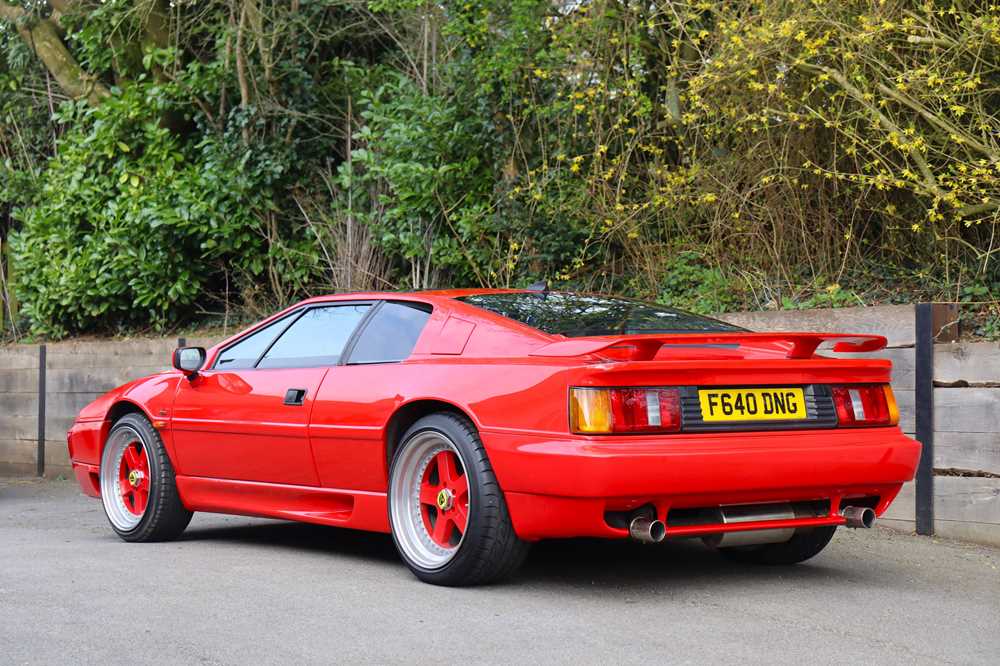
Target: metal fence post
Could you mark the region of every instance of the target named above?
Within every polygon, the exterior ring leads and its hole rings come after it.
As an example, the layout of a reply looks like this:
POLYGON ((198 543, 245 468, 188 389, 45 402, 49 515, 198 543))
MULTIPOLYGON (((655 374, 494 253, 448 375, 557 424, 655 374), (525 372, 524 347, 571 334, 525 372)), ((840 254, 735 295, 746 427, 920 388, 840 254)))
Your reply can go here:
POLYGON ((934 373, 934 352, 933 305, 929 303, 916 304, 915 315, 915 437, 922 445, 922 452, 916 475, 915 504, 915 525, 917 534, 926 535, 934 535, 934 389, 933 385, 934 373))
POLYGON ((37 453, 36 472, 38 477, 44 477, 45 471, 45 440, 46 432, 45 428, 46 412, 46 345, 42 344, 39 348, 38 385, 38 418, 37 441, 37 453))

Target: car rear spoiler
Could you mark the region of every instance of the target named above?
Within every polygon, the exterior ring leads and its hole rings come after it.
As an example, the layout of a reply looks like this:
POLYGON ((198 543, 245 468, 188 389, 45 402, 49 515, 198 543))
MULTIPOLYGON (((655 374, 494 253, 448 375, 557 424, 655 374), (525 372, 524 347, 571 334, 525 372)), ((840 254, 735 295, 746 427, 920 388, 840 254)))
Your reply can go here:
POLYGON ((786 349, 786 359, 810 359, 821 345, 835 352, 869 352, 884 349, 888 341, 884 336, 801 332, 771 333, 731 332, 727 333, 647 334, 619 336, 602 336, 571 338, 549 343, 531 352, 530 356, 547 357, 575 357, 598 353, 612 349, 629 350, 627 359, 638 361, 653 360, 664 345, 697 346, 769 346, 786 349))

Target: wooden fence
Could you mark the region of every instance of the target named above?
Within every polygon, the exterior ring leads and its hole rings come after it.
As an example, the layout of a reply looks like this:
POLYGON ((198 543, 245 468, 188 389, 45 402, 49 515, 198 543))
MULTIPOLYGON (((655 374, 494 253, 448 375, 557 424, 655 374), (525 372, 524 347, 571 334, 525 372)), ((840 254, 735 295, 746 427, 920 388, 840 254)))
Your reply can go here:
POLYGON ((931 428, 918 437, 932 452, 925 465, 923 508, 917 503, 917 483, 907 484, 883 519, 883 524, 924 533, 1000 545, 1000 342, 958 342, 958 311, 954 305, 937 304, 933 306, 900 305, 859 308, 726 314, 722 319, 756 330, 874 333, 887 336, 889 348, 872 354, 839 355, 890 359, 893 363, 892 383, 900 409, 900 424, 905 433, 916 436, 920 419, 931 428), (925 343, 929 351, 921 369, 918 360, 919 337, 917 312, 922 306, 930 314, 925 343), (926 375, 927 397, 919 404, 917 397, 921 374, 926 375), (926 524, 918 525, 918 513, 926 524))
MULTIPOLYGON (((918 306, 900 305, 863 308, 726 314, 721 318, 754 330, 878 333, 889 337, 888 350, 858 356, 890 358, 894 364, 892 381, 900 408, 902 429, 912 436, 921 424, 934 452, 926 462, 920 503, 913 483, 905 487, 883 522, 900 528, 1000 545, 1000 343, 957 343, 957 310, 951 305, 924 308, 929 323, 923 363, 918 363, 918 306), (928 398, 918 403, 920 381, 928 398), (919 511, 924 524, 916 524, 919 511)), ((46 345, 44 353, 38 345, 0 346, 0 474, 70 474, 64 434, 78 410, 102 393, 129 380, 166 368, 177 339, 153 339, 65 342, 46 345)), ((193 340, 192 344, 211 344, 204 340, 193 340)))

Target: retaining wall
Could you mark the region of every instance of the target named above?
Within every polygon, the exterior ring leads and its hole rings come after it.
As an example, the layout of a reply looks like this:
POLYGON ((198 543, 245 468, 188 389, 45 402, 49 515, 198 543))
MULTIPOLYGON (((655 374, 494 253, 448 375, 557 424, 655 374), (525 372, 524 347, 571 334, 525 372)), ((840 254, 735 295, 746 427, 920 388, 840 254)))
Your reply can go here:
MULTIPOLYGON (((66 442, 66 432, 80 409, 105 392, 131 380, 166 369, 170 366, 171 355, 177 344, 177 338, 139 339, 61 342, 46 345, 45 399, 44 420, 46 476, 71 475, 66 442)), ((31 475, 36 474, 39 430, 39 345, 0 345, 0 474, 31 475)), ((212 344, 205 340, 191 340, 188 344, 212 344)))

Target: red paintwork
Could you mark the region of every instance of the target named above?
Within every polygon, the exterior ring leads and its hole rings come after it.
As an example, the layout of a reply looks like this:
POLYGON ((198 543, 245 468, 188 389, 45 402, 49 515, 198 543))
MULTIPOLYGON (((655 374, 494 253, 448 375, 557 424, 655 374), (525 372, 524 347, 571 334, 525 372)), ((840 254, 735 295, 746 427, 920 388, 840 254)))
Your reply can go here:
POLYGON ((822 343, 833 342, 832 350, 836 352, 860 352, 875 351, 886 347, 886 338, 882 336, 862 335, 846 335, 822 333, 693 333, 662 335, 650 334, 566 339, 551 343, 531 352, 530 356, 559 357, 569 357, 604 352, 611 348, 630 347, 629 360, 653 360, 664 345, 721 345, 734 343, 743 346, 752 346, 756 344, 769 344, 785 348, 786 358, 794 359, 811 358, 822 343))
POLYGON ((315 396, 328 368, 284 369, 234 370, 202 373, 193 380, 180 382, 175 395, 171 427, 178 465, 186 475, 314 486, 319 484, 308 437, 308 420, 315 396), (281 403, 288 388, 304 388, 307 392, 303 407, 286 407, 281 403))
MULTIPOLYGON (((352 294, 311 299, 307 302, 389 299, 430 303, 434 310, 409 359, 396 363, 299 369, 203 370, 193 382, 172 370, 116 388, 84 409, 69 432, 69 449, 78 479, 87 494, 97 495, 96 472, 112 416, 125 406, 143 411, 159 430, 175 469, 180 497, 188 509, 264 516, 388 532, 386 494, 390 441, 393 417, 426 400, 462 411, 476 425, 508 504, 516 532, 524 539, 570 536, 626 537, 626 530, 608 525, 604 513, 653 504, 662 520, 672 508, 775 501, 830 500, 830 516, 790 521, 796 525, 842 524, 837 512, 844 498, 877 495, 880 515, 915 470, 921 446, 894 427, 757 432, 600 436, 570 435, 567 403, 569 386, 652 386, 888 383, 890 362, 871 359, 829 359, 813 354, 819 345, 833 344, 835 349, 873 350, 885 344, 880 336, 841 336, 820 333, 641 336, 570 339, 549 335, 453 299, 485 289, 440 292, 352 294), (282 399, 287 388, 307 388, 303 407, 285 407, 282 399), (690 342, 722 339, 737 346, 693 348, 690 342)), ((777 523, 668 527, 668 536, 777 527, 777 523)), ((206 369, 226 344, 284 314, 287 310, 208 350, 206 369)), ((464 517, 456 514, 446 529, 464 530, 464 517)))

